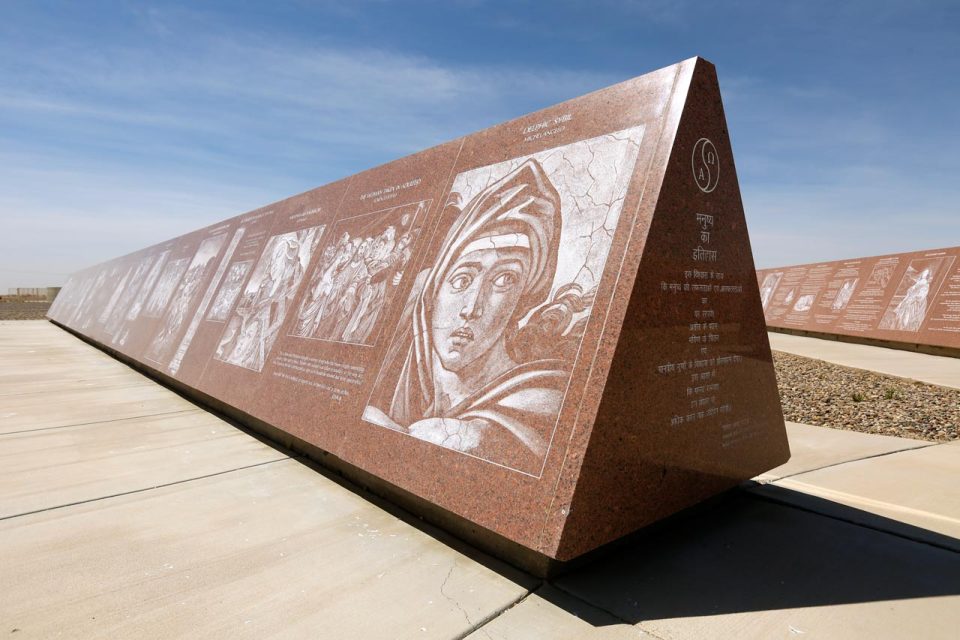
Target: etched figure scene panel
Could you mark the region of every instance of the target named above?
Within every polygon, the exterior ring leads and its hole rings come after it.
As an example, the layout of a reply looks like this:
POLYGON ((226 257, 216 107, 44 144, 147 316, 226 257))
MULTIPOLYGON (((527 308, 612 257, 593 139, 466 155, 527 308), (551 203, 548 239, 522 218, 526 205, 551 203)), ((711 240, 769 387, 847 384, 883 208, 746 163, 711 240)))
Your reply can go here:
POLYGON ((893 276, 898 259, 886 260, 882 260, 875 265, 867 281, 867 285, 875 287, 882 290, 886 288, 893 276))
POLYGON ((271 236, 266 245, 228 321, 216 348, 215 359, 254 371, 261 371, 282 327, 308 266, 324 232, 325 224, 271 236))
POLYGON ((93 289, 95 281, 95 274, 89 273, 84 276, 83 280, 79 283, 69 311, 69 314, 66 319, 66 324, 73 326, 78 320, 82 312, 93 289))
POLYGON ((838 311, 845 309, 849 302, 856 288, 860 278, 849 278, 844 280, 833 301, 831 304, 831 310, 838 311))
POLYGON ((233 263, 229 268, 222 284, 218 291, 207 315, 206 320, 220 322, 226 322, 228 316, 240 294, 244 282, 253 262, 253 260, 233 263))
POLYGON ((799 312, 806 312, 812 308, 816 295, 814 294, 808 294, 798 297, 793 307, 793 310, 799 312))
POLYGON ((533 476, 540 476, 567 391, 569 377, 581 345, 636 163, 644 127, 635 127, 459 173, 455 179, 442 217, 453 221, 444 238, 436 238, 412 287, 363 416, 365 421, 533 476))
POLYGON ((142 313, 145 317, 159 317, 168 304, 170 298, 187 268, 189 262, 189 258, 181 258, 167 263, 160 275, 142 313))
POLYGON ((168 303, 167 309, 144 358, 164 364, 169 357, 176 340, 188 321, 192 319, 193 302, 223 245, 227 234, 223 233, 207 238, 202 241, 168 303))
POLYGON ((783 272, 774 272, 766 275, 760 289, 762 305, 762 309, 766 309, 771 301, 783 275, 783 272))
POLYGON ((941 280, 941 275, 948 271, 954 260, 954 256, 941 256, 939 257, 915 259, 910 261, 890 302, 879 324, 878 329, 916 332, 921 328, 935 294, 935 284, 941 280))
POLYGON ((106 325, 114 310, 119 303, 125 289, 132 274, 133 270, 132 268, 125 271, 122 270, 116 273, 123 273, 123 276, 117 281, 106 305, 102 307, 97 323, 101 325, 106 325))
POLYGON ((112 342, 123 323, 129 308, 143 284, 145 276, 151 265, 151 256, 144 256, 128 272, 118 289, 121 292, 116 303, 109 311, 105 310, 104 314, 106 317, 104 331, 112 342))
POLYGON ((165 249, 159 255, 148 258, 149 266, 142 284, 125 313, 118 328, 114 332, 111 340, 112 344, 122 347, 126 346, 132 330, 136 326, 138 318, 144 311, 153 290, 166 264, 170 251, 165 249))
POLYGON ((151 264, 143 284, 126 314, 126 321, 136 321, 144 309, 157 281, 166 265, 170 250, 164 250, 157 256, 151 259, 151 264))
POLYGON ((379 336, 382 325, 412 257, 430 201, 426 200, 340 220, 333 229, 329 241, 315 267, 290 335, 304 338, 372 346, 379 336))
POLYGON ((246 227, 241 226, 233 232, 231 239, 222 253, 218 264, 199 302, 191 316, 189 323, 172 358, 169 362, 168 370, 175 375, 179 370, 196 335, 218 288, 224 277, 228 267, 239 244, 246 233, 246 227))
POLYGON ((119 269, 116 264, 107 264, 100 267, 89 297, 84 301, 84 305, 79 311, 77 318, 78 323, 77 328, 85 330, 93 326, 101 311, 108 302, 114 290, 112 286, 108 288, 107 283, 116 283, 119 279, 119 269))

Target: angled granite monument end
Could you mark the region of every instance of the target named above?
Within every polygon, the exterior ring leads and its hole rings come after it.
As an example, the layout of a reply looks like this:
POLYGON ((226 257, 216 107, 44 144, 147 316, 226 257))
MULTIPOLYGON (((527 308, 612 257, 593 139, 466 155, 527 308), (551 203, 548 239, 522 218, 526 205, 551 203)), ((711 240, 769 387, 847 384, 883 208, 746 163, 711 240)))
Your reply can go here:
POLYGON ((544 560, 567 561, 785 462, 789 455, 755 271, 715 70, 711 63, 695 58, 419 153, 74 274, 50 311, 50 318, 204 401, 348 474, 495 552, 544 560))

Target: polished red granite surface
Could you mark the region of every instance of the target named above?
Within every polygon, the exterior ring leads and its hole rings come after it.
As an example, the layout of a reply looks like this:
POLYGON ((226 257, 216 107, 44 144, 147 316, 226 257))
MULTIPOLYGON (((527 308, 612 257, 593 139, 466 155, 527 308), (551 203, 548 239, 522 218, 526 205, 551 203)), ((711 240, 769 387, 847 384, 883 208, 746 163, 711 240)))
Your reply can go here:
POLYGON ((51 319, 259 423, 269 425, 452 514, 549 558, 568 560, 784 462, 789 456, 754 267, 715 70, 703 59, 692 59, 431 149, 77 273, 71 278, 49 313, 51 319))
POLYGON ((960 350, 960 247, 940 249, 759 270, 757 276, 767 323, 771 327, 960 350))

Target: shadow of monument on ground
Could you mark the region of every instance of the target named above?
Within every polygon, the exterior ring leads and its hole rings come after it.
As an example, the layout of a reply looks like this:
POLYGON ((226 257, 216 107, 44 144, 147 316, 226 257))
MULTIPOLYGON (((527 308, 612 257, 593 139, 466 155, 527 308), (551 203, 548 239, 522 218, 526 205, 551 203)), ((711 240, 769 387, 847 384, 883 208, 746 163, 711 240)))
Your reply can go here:
MULTIPOLYGON (((956 543, 954 539, 810 496, 803 499, 804 508, 788 506, 737 490, 705 509, 671 520, 638 535, 621 546, 548 582, 558 589, 632 624, 644 621, 762 611, 960 595, 960 554, 948 549, 956 543), (831 515, 821 515, 817 502, 824 502, 831 515), (943 538, 947 548, 936 545, 937 537, 943 538), (848 522, 871 522, 871 527, 848 522), (933 544, 916 540, 934 540, 933 544)), ((537 594, 584 619, 584 611, 548 587, 537 594)), ((599 626, 611 624, 606 617, 590 621, 599 626)))
POLYGON ((736 488, 599 549, 562 568, 557 576, 544 581, 509 565, 320 464, 293 451, 225 416, 221 416, 242 430, 281 451, 430 536, 595 627, 656 620, 960 595, 960 543, 954 538, 817 497, 772 485, 762 486, 762 493, 736 488))

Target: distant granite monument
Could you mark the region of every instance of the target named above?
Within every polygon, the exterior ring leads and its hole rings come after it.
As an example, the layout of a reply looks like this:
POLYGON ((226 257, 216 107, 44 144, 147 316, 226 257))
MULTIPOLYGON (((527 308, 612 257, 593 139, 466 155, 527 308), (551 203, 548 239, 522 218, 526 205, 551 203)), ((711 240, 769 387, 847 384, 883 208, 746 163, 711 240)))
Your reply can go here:
POLYGON ((947 355, 960 355, 960 247, 931 250, 759 270, 757 276, 767 323, 771 329, 794 333, 817 335, 947 355))
POLYGON ((402 159, 79 272, 68 281, 49 318, 197 398, 502 556, 532 568, 576 557, 788 460, 789 454, 753 261, 715 71, 703 59, 692 59, 402 159))

